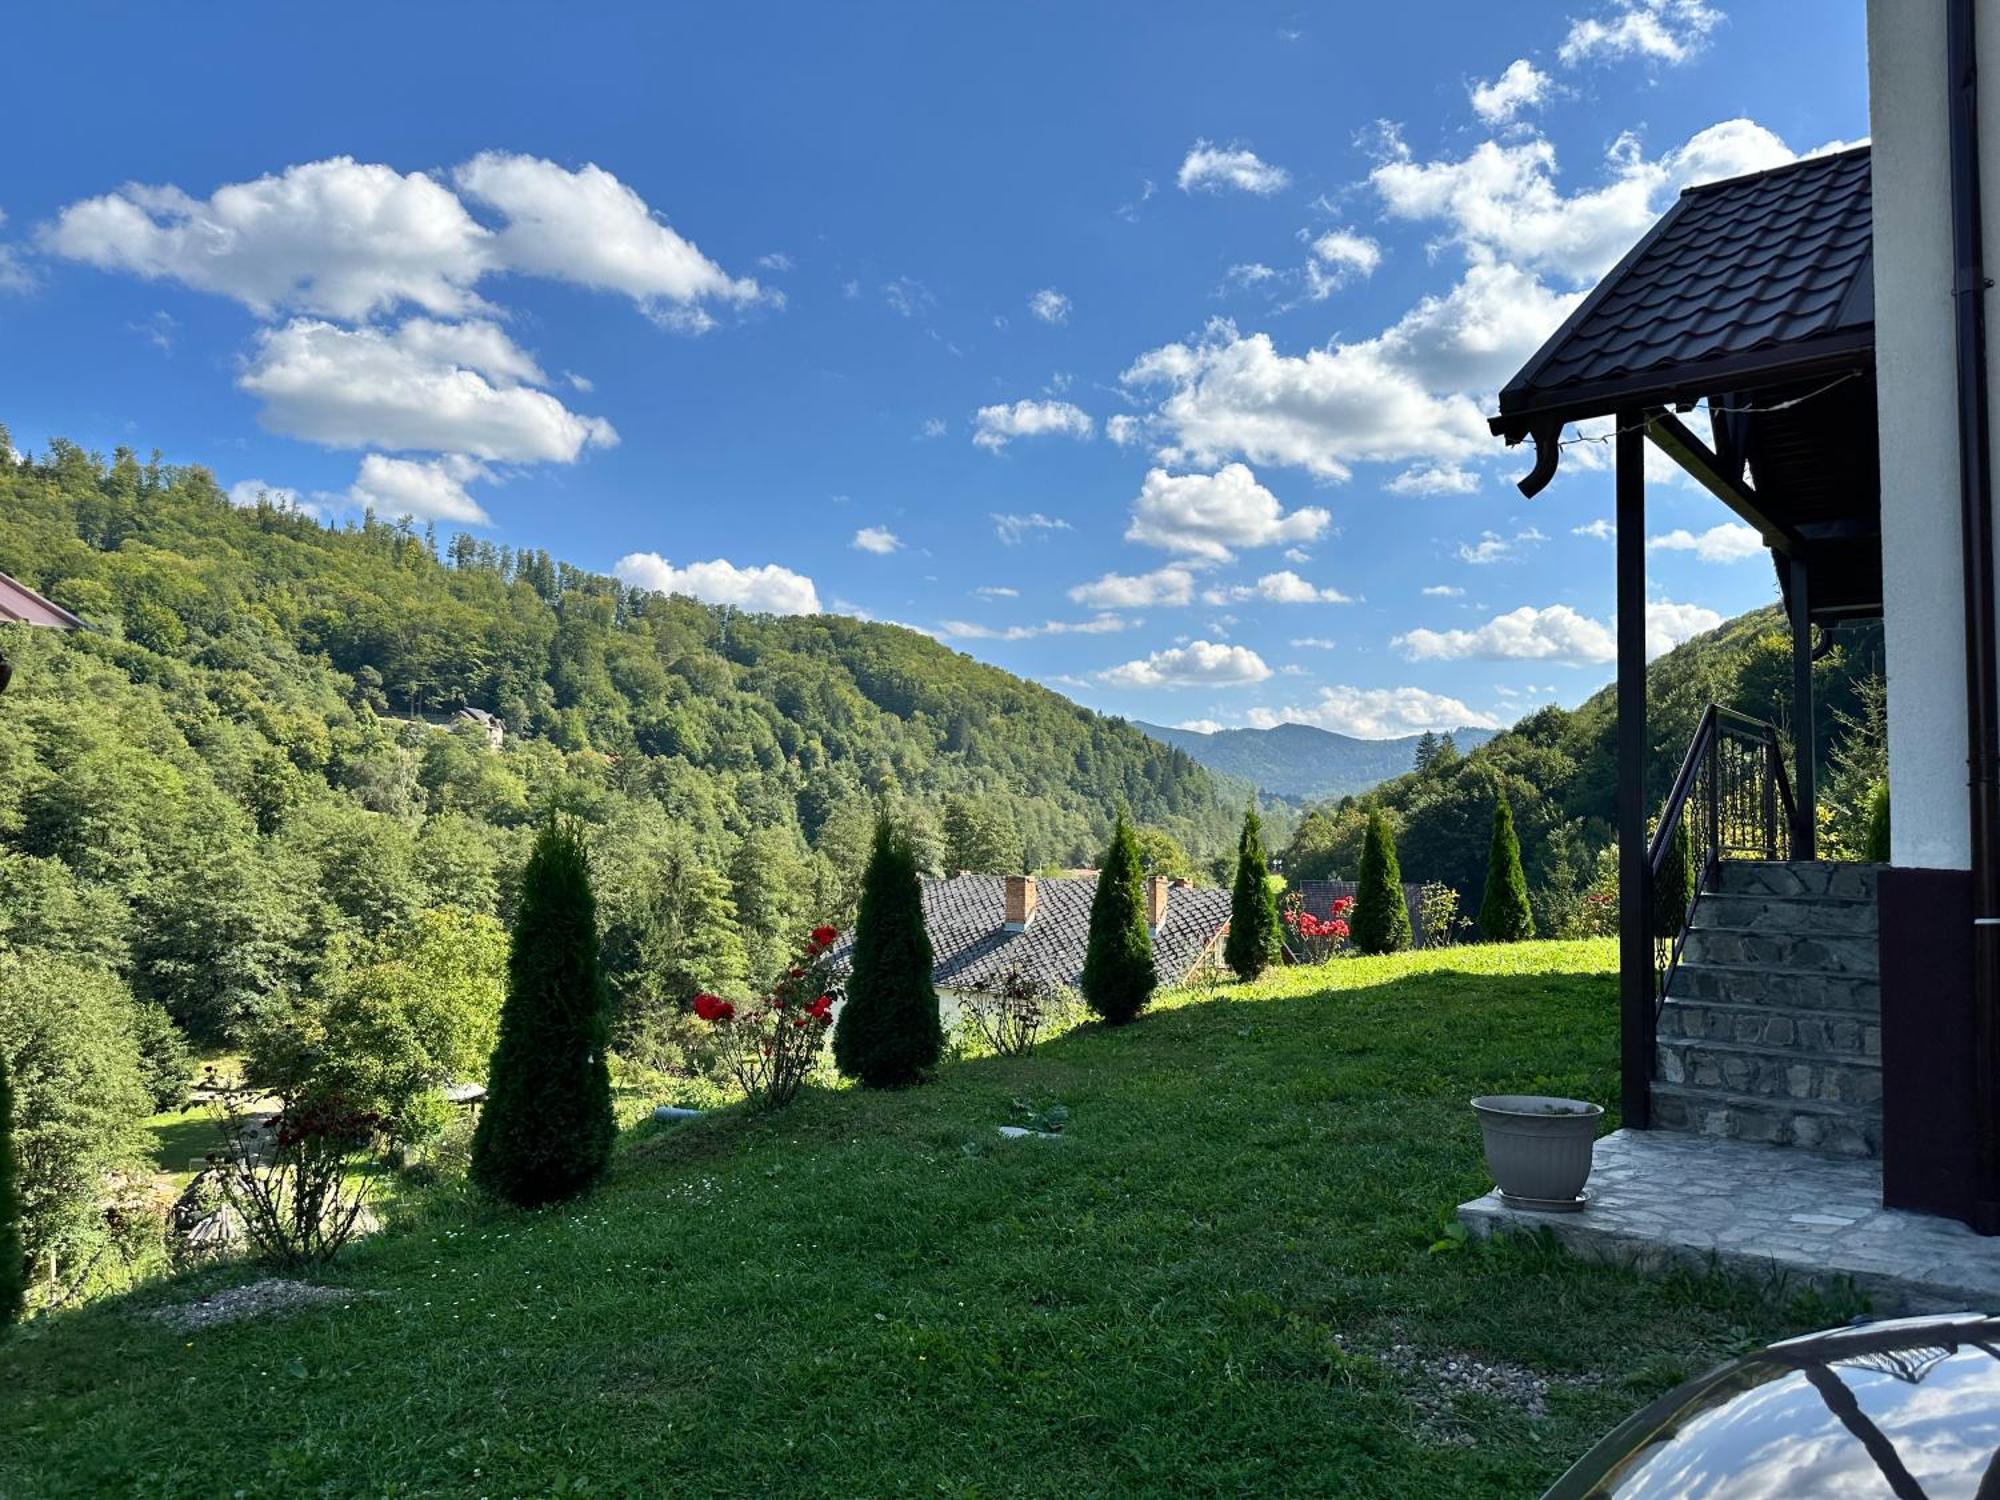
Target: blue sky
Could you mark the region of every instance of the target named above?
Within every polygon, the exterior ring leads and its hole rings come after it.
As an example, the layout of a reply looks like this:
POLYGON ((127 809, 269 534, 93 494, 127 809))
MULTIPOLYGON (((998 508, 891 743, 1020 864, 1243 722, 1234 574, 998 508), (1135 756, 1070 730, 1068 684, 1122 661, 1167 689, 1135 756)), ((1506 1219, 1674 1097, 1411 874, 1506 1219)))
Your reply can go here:
MULTIPOLYGON (((1528 459, 1483 435, 1496 387, 1682 187, 1866 136, 1863 7, 1816 0, 1603 0, 1507 5, 1427 2, 1409 5, 342 6, 298 7, 38 6, 10 18, 10 120, 0 159, 0 415, 24 450, 61 435, 103 450, 129 442, 340 518, 369 503, 655 585, 758 608, 837 610, 911 625, 1104 710, 1170 723, 1310 722, 1366 736, 1512 719, 1534 702, 1576 702, 1610 676, 1609 455, 1573 447, 1554 486, 1530 503, 1511 488, 1528 459)), ((1775 596, 1769 562, 1713 500, 1664 474, 1653 490, 1649 584, 1659 647, 1775 596)))

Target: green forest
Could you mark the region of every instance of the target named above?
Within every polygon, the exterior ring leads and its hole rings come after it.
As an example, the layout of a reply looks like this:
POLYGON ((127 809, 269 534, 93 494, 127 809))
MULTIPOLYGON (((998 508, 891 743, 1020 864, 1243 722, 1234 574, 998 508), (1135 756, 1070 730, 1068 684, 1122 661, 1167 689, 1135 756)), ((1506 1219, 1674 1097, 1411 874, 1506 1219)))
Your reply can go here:
POLYGON ((849 918, 879 810, 908 830, 921 868, 1005 871, 1092 862, 1124 807, 1167 864, 1203 860, 1230 848, 1241 809, 1236 793, 1181 752, 909 630, 845 618, 756 616, 638 591, 529 551, 368 520, 331 528, 286 508, 232 506, 206 470, 55 444, 20 464, 0 464, 0 568, 82 616, 86 632, 7 631, 15 680, 0 705, 0 1015, 11 1044, 43 1049, 22 1113, 52 1124, 24 1139, 33 1253, 62 1269, 91 1263, 106 1232, 88 1187, 132 1161, 137 1120, 185 1095, 189 1047, 246 1055, 267 1080, 324 1058, 380 1050, 392 1030, 415 1079, 476 1075, 492 1020, 517 874, 538 823, 559 809, 587 828, 621 1045, 638 1056, 700 988, 726 993, 768 983, 810 925, 849 918), (463 706, 503 719, 504 745, 452 717, 463 706))

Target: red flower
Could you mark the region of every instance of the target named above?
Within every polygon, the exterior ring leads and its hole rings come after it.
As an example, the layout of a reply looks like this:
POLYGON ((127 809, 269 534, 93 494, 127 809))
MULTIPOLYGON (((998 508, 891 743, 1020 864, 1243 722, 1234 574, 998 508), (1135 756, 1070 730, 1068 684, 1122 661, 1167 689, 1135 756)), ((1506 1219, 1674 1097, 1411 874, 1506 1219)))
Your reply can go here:
POLYGON ((810 944, 816 949, 823 950, 831 947, 839 935, 837 929, 830 925, 821 925, 812 930, 809 936, 810 944))
POLYGON ((788 970, 789 977, 793 979, 798 979, 804 977, 805 971, 802 967, 795 967, 788 970))
POLYGON ((734 1017, 735 1009, 732 1003, 710 994, 702 993, 694 997, 694 1009, 698 1017, 706 1021, 715 1022, 727 1021, 734 1017))
POLYGON ((827 995, 821 995, 807 1007, 807 1014, 814 1018, 823 1020, 827 1019, 832 1002, 831 997, 827 995))

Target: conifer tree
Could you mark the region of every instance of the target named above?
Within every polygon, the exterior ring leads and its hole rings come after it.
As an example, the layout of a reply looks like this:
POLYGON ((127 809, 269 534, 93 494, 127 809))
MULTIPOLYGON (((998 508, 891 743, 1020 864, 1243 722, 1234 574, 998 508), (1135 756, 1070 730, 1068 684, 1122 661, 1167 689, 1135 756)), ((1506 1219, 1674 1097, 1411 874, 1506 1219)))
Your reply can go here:
POLYGON ((1479 915, 1480 932, 1491 942, 1519 942, 1533 936, 1534 925, 1511 807, 1504 793, 1495 801, 1487 877, 1479 915))
POLYGON ((26 1280, 25 1256, 20 1228, 21 1209, 13 1131, 13 1092, 6 1057, 0 1052, 0 1327, 19 1317, 24 1304, 26 1280))
POLYGON ((935 1067, 943 1051, 943 1030, 932 980, 933 953, 925 925, 916 858, 909 839, 884 817, 877 820, 870 860, 865 873, 855 929, 851 971, 833 1041, 834 1062, 840 1073, 869 1087, 902 1087, 922 1081, 935 1067))
POLYGON ((1156 982, 1151 940, 1146 921, 1137 839, 1130 824, 1121 811, 1100 872, 1092 904, 1087 952, 1081 979, 1083 998, 1092 1011, 1109 1024, 1120 1025, 1135 1019, 1151 1000, 1156 982))
POLYGON ((1241 834, 1232 894, 1231 917, 1224 949, 1225 960, 1240 980, 1249 981, 1280 959, 1281 939, 1275 892, 1271 887, 1259 816, 1253 802, 1247 810, 1241 834))
POLYGON ((1394 840, 1385 814, 1379 811, 1370 816, 1361 860, 1357 894, 1350 922, 1350 937, 1357 949, 1365 954, 1381 954, 1410 948, 1413 939, 1394 840))
POLYGON ((510 945, 507 991, 488 1079, 488 1095, 474 1134, 470 1170, 476 1184, 495 1197, 524 1208, 573 1198, 593 1187, 608 1167, 615 1130, 607 1066, 608 998, 600 974, 596 910, 582 831, 568 819, 551 819, 542 829, 527 861, 510 945))

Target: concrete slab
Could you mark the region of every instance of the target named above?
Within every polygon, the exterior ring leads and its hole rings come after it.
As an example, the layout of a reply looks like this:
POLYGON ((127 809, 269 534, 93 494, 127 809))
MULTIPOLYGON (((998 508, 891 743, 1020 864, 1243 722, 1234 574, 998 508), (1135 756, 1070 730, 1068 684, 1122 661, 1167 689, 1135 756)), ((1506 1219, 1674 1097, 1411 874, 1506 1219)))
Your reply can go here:
POLYGON ((1655 1270, 1678 1264, 1827 1285, 1845 1277, 1869 1297, 1874 1312, 1882 1315, 1959 1310, 2000 1313, 2000 1239, 1984 1239, 1956 1221, 1882 1208, 1879 1162, 1819 1156, 1799 1150, 1664 1131, 1618 1131, 1595 1142, 1589 1207, 1579 1214, 1536 1213, 1509 1207, 1493 1193, 1459 1206, 1458 1219, 1476 1237, 1517 1230, 1548 1229, 1565 1248, 1595 1259, 1655 1270))

